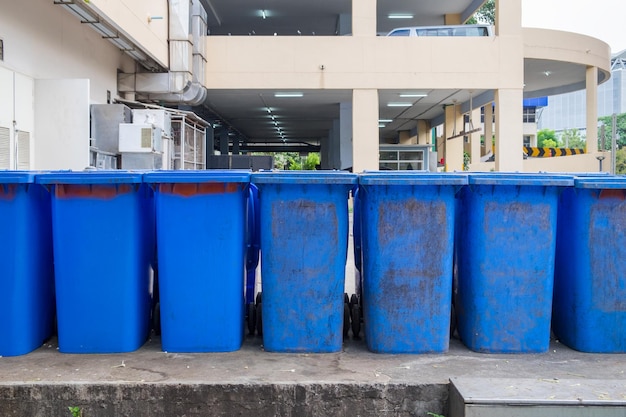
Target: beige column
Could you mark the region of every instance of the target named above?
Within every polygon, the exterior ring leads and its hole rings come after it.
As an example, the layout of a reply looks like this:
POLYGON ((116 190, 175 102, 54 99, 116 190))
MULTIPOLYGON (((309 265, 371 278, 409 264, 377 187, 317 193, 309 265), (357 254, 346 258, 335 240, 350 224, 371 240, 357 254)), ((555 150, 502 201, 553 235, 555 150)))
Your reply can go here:
POLYGON ((484 135, 485 151, 484 155, 490 154, 490 151, 495 153, 493 142, 493 104, 494 103, 490 102, 485 105, 484 109, 484 135))
POLYGON ((523 89, 500 89, 495 91, 496 123, 496 171, 505 171, 514 172, 523 170, 523 119, 522 115, 523 107, 523 89))
POLYGON ((353 91, 353 172, 357 173, 367 170, 379 170, 379 130, 378 126, 379 112, 379 107, 378 90, 372 89, 358 89, 353 91))
POLYGON ((370 36, 375 37, 377 24, 376 20, 377 4, 377 0, 352 0, 352 36, 370 36))
POLYGON ((463 171, 463 155, 464 143, 463 136, 451 137, 457 135, 463 128, 463 118, 460 112, 460 106, 456 104, 445 107, 444 138, 444 144, 445 150, 444 154, 445 162, 445 172, 463 171))
POLYGON ((458 25, 462 24, 461 19, 461 14, 448 14, 444 15, 444 21, 445 25, 458 25))
POLYGON ((596 153, 598 150, 598 134, 597 130, 598 116, 598 89, 597 85, 598 69, 597 67, 587 67, 586 74, 586 153, 596 153))
POLYGON ((421 119, 417 121, 417 133, 418 137, 417 144, 427 144, 431 143, 431 128, 429 120, 423 120, 421 119))
MULTIPOLYGON (((482 129, 471 134, 469 138, 470 142, 470 156, 471 158, 470 163, 474 164, 480 162, 481 152, 481 147, 480 140, 482 129)), ((472 110, 471 116, 472 126, 469 128, 476 129, 480 127, 480 108, 472 110)))

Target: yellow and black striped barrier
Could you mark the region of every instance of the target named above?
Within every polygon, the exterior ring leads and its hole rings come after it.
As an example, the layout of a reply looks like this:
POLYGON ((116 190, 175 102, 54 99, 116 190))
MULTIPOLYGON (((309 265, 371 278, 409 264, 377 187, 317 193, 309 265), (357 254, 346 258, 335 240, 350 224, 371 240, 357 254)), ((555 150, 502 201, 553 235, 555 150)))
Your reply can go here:
POLYGON ((585 148, 562 148, 528 147, 524 146, 523 149, 526 154, 530 157, 551 157, 568 156, 580 154, 585 154, 585 148))

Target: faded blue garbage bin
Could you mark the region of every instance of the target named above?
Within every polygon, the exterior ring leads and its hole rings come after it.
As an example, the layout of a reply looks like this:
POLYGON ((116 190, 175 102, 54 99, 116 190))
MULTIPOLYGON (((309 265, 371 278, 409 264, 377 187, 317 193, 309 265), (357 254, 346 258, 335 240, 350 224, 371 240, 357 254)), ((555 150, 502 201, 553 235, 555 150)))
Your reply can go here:
POLYGON ((0 171, 0 217, 3 223, 0 229, 0 356, 14 356, 26 354, 41 346, 44 341, 51 336, 54 330, 54 276, 52 243, 50 197, 46 190, 35 182, 34 172, 14 171, 0 171))
POLYGON ((359 178, 358 201, 361 221, 362 247, 362 279, 365 338, 369 350, 381 353, 412 353, 445 352, 449 345, 455 212, 455 194, 467 181, 467 176, 461 174, 402 173, 385 171, 361 174, 359 178))
POLYGON ((144 181, 154 187, 155 195, 159 276, 159 293, 162 350, 169 352, 209 352, 232 351, 239 349, 242 345, 244 320, 243 316, 244 276, 246 243, 247 201, 250 173, 238 171, 164 171, 145 174, 144 181))
POLYGON ((265 350, 276 352, 335 352, 340 350, 343 342, 344 290, 348 237, 348 194, 357 182, 357 176, 346 172, 318 171, 261 172, 252 174, 251 180, 259 189, 262 289, 262 331, 265 350))
POLYGON ((47 186, 52 194, 52 215, 58 336, 59 350, 64 353, 110 353, 134 351, 143 345, 149 333, 151 305, 151 265, 154 259, 154 220, 151 191, 142 182, 142 174, 123 171, 93 171, 52 173, 37 175, 36 181, 47 186))
POLYGON ((560 197, 556 254, 553 313, 553 330, 557 338, 566 345, 579 351, 595 353, 626 353, 626 177, 618 176, 586 177, 575 178, 575 186, 564 191, 560 197))
POLYGON ((459 193, 460 205, 456 251, 458 275, 455 280, 455 303, 458 333, 464 344, 474 351, 494 353, 521 353, 544 352, 549 348, 554 272, 558 194, 564 187, 573 186, 573 177, 563 175, 486 173, 482 174, 469 174, 469 184, 459 193))

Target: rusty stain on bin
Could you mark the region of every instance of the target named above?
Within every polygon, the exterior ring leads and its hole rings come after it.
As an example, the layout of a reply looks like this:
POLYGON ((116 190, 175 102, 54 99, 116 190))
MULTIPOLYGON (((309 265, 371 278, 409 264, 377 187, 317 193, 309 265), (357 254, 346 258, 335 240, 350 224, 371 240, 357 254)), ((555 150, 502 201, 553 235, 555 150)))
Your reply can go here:
MULTIPOLYGON (((615 245, 615 243, 623 240, 622 236, 626 227, 626 204, 622 202, 615 204, 595 203, 591 209, 589 223, 589 238, 590 286, 593 308, 605 312, 626 312, 626 289, 623 277, 625 272, 621 269, 622 262, 618 261, 626 258, 626 248, 622 245, 615 245)), ((606 190, 601 190, 600 199, 605 191, 614 191, 606 194, 622 199, 625 190, 606 190)))
POLYGON ((165 183, 159 184, 159 192, 166 194, 174 194, 185 197, 199 195, 233 193, 238 191, 242 185, 237 183, 213 182, 208 182, 206 183, 165 183))
POLYGON ((133 186, 129 184, 56 184, 55 191, 55 196, 60 199, 80 197, 87 198, 112 199, 122 194, 126 194, 133 191, 133 186))
POLYGON ((2 184, 1 188, 0 189, 0 200, 12 200, 15 198, 17 191, 18 186, 15 184, 2 184))
POLYGON ((606 199, 617 198, 622 200, 626 200, 626 190, 622 189, 602 189, 599 194, 599 198, 602 199, 606 199))

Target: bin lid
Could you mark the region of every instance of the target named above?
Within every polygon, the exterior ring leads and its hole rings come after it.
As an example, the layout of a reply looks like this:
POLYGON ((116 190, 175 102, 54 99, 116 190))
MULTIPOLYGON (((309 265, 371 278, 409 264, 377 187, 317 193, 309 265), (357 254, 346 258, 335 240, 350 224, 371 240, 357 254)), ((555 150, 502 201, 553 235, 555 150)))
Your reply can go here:
POLYGON ((230 183, 248 183, 250 180, 250 171, 240 170, 181 170, 177 171, 156 171, 144 174, 143 180, 147 183, 207 183, 211 182, 230 183))
POLYGON ((367 171, 359 176, 359 184, 366 185, 464 185, 468 183, 468 177, 466 174, 452 173, 439 173, 417 172, 385 171, 367 171))
POLYGON ((468 173, 468 183, 478 185, 502 185, 535 186, 574 186, 574 175, 556 174, 528 173, 506 173, 494 172, 492 173, 468 173))
POLYGON ((611 176, 607 177, 603 176, 598 177, 576 177, 574 181, 577 188, 592 189, 626 189, 626 176, 611 176))
POLYGON ((0 184, 21 184, 34 183, 35 179, 35 172, 21 171, 6 171, 2 170, 4 171, 0 171, 0 184))
POLYGON ((106 184, 141 183, 142 179, 143 173, 137 172, 118 170, 108 170, 106 171, 84 171, 62 172, 54 172, 36 175, 36 182, 43 184, 106 184))
POLYGON ((264 172, 251 173, 251 182, 258 184, 357 184, 357 174, 353 174, 345 171, 268 171, 264 172))

